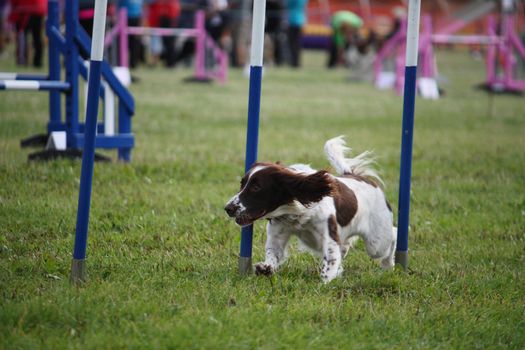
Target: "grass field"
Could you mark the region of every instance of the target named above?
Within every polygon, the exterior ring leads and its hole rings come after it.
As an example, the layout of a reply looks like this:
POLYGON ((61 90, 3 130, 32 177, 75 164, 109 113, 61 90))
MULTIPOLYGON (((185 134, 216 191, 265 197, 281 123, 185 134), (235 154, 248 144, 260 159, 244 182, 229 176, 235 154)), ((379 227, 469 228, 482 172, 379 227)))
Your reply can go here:
MULTIPOLYGON (((417 100, 410 241, 410 271, 382 271, 366 254, 361 243, 346 259, 343 277, 325 286, 320 283, 317 260, 293 247, 291 260, 273 278, 237 275, 239 228, 225 216, 223 205, 237 189, 243 171, 248 82, 239 71, 231 71, 227 86, 182 84, 189 71, 144 68, 135 72, 141 82, 133 85, 137 108, 133 128, 137 139, 130 164, 96 164, 87 260, 89 281, 79 289, 68 282, 76 214, 80 163, 65 160, 46 163, 27 163, 28 150, 19 148, 19 139, 44 131, 47 115, 46 93, 0 92, 0 349, 74 348, 347 349, 525 349, 525 98, 499 95, 492 99, 471 87, 484 79, 483 64, 462 53, 439 52, 440 72, 447 77, 446 97, 438 101, 417 100)), ((268 69, 264 76, 259 157, 262 161, 307 162, 320 169, 328 165, 321 150, 326 139, 345 133, 354 151, 375 150, 391 203, 397 203, 402 98, 390 92, 378 92, 368 83, 347 83, 344 70, 326 71, 322 64, 324 57, 309 53, 303 70, 268 69)), ((254 241, 254 261, 264 258, 264 223, 257 223, 254 241)), ((16 70, 5 58, 0 61, 1 70, 16 70)))

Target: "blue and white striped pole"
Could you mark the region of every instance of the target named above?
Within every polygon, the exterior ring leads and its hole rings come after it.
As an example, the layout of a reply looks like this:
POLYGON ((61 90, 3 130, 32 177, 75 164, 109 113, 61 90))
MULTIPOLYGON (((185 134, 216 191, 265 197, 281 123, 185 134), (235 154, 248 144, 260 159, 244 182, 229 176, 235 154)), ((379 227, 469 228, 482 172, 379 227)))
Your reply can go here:
POLYGON ((89 76, 87 106, 85 128, 85 134, 80 183, 76 228, 76 232, 71 273, 71 281, 74 283, 82 282, 86 279, 85 267, 85 263, 91 196, 94 161, 96 132, 101 73, 101 65, 103 58, 104 40, 107 0, 96 0, 94 17, 89 76))
POLYGON ((27 80, 0 80, 0 90, 36 90, 59 91, 64 91, 69 89, 71 85, 67 82, 57 81, 49 81, 27 80))
POLYGON ((398 263, 406 270, 408 266, 408 240, 410 197, 413 135, 417 68, 419 33, 420 9, 420 0, 409 0, 407 26, 406 53, 406 63, 405 72, 402 135, 401 158, 399 188, 398 217, 398 233, 395 260, 398 263))
MULTIPOLYGON (((253 9, 251 50, 248 113, 247 138, 246 147, 245 171, 248 171, 257 158, 258 137, 261 90, 261 84, 263 60, 264 35, 265 15, 265 8, 266 0, 254 0, 253 9)), ((242 274, 250 273, 252 269, 252 247, 253 225, 241 228, 241 242, 239 262, 239 272, 242 274)))

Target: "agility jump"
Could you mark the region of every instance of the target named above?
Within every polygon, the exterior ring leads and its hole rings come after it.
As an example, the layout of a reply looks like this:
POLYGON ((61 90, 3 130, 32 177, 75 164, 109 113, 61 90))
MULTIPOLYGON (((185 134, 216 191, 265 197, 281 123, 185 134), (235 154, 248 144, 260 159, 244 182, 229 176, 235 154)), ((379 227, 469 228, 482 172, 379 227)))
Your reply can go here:
MULTIPOLYGON (((89 68, 85 65, 83 57, 89 57, 90 51, 90 38, 80 26, 78 20, 78 0, 65 1, 65 32, 61 33, 59 19, 59 0, 48 0, 48 17, 46 23, 46 33, 49 44, 48 51, 49 71, 48 75, 5 73, 0 73, 0 90, 49 91, 49 119, 46 133, 28 140, 27 145, 34 141, 45 143, 49 137, 53 138, 59 134, 65 134, 66 144, 66 150, 59 152, 55 150, 47 150, 30 155, 30 159, 49 159, 57 155, 79 157, 79 150, 84 146, 86 125, 79 118, 79 76, 87 81, 89 68), (61 57, 64 61, 65 79, 61 80, 61 57), (65 112, 62 116, 61 93, 65 96, 65 112)), ((118 112, 118 132, 109 132, 104 123, 99 123, 95 140, 95 148, 118 149, 118 159, 129 162, 131 158, 131 150, 134 145, 134 137, 131 131, 131 120, 135 109, 133 97, 117 77, 107 62, 101 60, 101 73, 105 81, 103 85, 108 88, 98 88, 98 92, 106 104, 109 95, 118 97, 118 103, 116 108, 118 112)), ((108 118, 114 119, 114 110, 106 109, 105 122, 110 122, 108 118)))
POLYGON ((221 49, 207 33, 205 27, 205 14, 202 10, 195 12, 195 28, 169 28, 147 27, 136 27, 127 25, 127 13, 125 8, 120 10, 116 25, 109 31, 105 41, 105 47, 109 46, 117 36, 119 39, 119 65, 125 67, 129 67, 128 48, 128 35, 178 36, 191 38, 195 38, 195 50, 194 79, 199 81, 216 80, 221 83, 225 83, 227 79, 228 67, 228 56, 226 52, 221 49), (211 65, 206 63, 207 58, 212 57, 216 65, 211 65))
MULTIPOLYGON (((486 35, 453 35, 467 25, 469 21, 459 20, 448 25, 434 34, 432 20, 427 14, 423 18, 423 28, 419 45, 418 53, 421 59, 421 67, 419 88, 424 98, 439 98, 436 81, 437 73, 434 52, 434 44, 475 45, 486 46, 486 78, 483 86, 490 91, 501 92, 525 92, 525 78, 518 78, 517 71, 519 60, 525 61, 525 47, 521 41, 515 29, 517 17, 513 7, 512 1, 502 1, 502 12, 500 16, 501 25, 498 31, 495 16, 489 15, 486 20, 487 26, 486 35), (421 83, 433 81, 434 93, 426 93, 421 83)), ((382 48, 378 53, 374 62, 374 81, 379 88, 384 88, 388 86, 383 83, 385 75, 383 68, 386 59, 393 58, 395 67, 392 77, 393 86, 398 94, 402 94, 403 88, 403 70, 404 60, 403 53, 406 36, 406 23, 403 23, 400 29, 382 48)), ((484 15, 486 12, 478 12, 479 16, 484 15)), ((490 11, 494 6, 486 8, 490 11)))

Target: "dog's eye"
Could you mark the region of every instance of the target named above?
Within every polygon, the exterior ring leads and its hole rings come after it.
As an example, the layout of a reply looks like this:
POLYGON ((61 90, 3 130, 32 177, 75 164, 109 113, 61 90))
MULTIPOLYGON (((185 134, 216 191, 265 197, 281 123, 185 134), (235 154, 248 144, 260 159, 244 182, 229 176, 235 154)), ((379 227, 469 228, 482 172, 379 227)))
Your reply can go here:
POLYGON ((258 192, 261 188, 261 186, 257 183, 252 183, 250 187, 250 191, 254 192, 258 192))

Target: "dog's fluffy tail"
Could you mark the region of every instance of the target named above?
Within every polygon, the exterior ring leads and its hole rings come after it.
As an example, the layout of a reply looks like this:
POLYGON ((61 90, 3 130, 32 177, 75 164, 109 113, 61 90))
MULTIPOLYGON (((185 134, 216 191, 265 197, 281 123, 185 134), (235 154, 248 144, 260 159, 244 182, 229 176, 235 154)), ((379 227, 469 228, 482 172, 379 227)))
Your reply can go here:
POLYGON ((351 148, 347 147, 343 136, 339 136, 331 139, 325 143, 324 150, 328 160, 338 175, 355 175, 370 178, 378 182, 383 185, 383 182, 375 170, 372 166, 375 162, 371 151, 366 151, 353 158, 345 158, 345 153, 350 152, 351 148))

